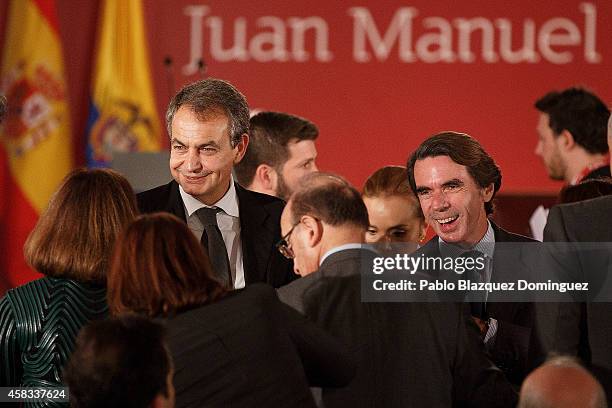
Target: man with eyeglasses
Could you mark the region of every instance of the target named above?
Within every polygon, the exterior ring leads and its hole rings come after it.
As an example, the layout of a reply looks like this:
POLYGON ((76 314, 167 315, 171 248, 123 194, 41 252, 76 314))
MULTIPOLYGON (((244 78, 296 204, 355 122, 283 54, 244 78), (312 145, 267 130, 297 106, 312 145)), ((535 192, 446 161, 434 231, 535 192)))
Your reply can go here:
POLYGON ((480 406, 485 407, 514 406, 516 395, 500 370, 494 367, 484 354, 476 328, 467 324, 461 307, 453 303, 389 303, 361 302, 361 264, 371 264, 376 254, 362 244, 369 222, 366 208, 358 191, 341 177, 326 173, 314 173, 303 178, 302 187, 292 195, 281 217, 281 231, 284 238, 276 245, 282 254, 294 260, 294 271, 303 277, 277 290, 281 300, 298 310, 344 343, 357 363, 357 373, 351 384, 341 389, 323 389, 322 400, 325 407, 368 406, 405 407, 437 406, 480 406))

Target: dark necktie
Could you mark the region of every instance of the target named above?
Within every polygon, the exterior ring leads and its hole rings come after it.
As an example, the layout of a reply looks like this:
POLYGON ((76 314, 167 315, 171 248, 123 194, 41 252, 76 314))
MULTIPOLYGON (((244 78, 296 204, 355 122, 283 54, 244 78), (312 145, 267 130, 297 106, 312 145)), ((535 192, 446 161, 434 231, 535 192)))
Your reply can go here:
POLYGON ((230 288, 233 286, 227 250, 220 231, 218 227, 216 214, 222 210, 218 208, 213 208, 203 207, 195 212, 203 225, 204 229, 201 240, 202 246, 208 253, 215 275, 223 284, 227 284, 230 288))
MULTIPOLYGON (((464 276, 472 282, 485 282, 486 280, 484 275, 485 271, 484 269, 479 269, 475 258, 485 258, 484 254, 475 250, 464 252, 461 256, 463 258, 472 258, 474 267, 466 269, 464 276)), ((477 291, 471 291, 467 294, 470 302, 471 315, 482 319, 486 319, 486 311, 485 292, 477 291)), ((485 269, 486 267, 486 258, 485 260, 485 269)))

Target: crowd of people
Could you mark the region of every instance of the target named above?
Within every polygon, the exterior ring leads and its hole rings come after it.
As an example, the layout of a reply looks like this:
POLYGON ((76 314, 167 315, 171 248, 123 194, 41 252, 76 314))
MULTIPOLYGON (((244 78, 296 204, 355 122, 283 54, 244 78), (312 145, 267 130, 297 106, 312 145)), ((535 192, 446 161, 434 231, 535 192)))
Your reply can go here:
MULTIPOLYGON (((246 98, 229 82, 210 78, 187 85, 172 98, 166 114, 172 182, 135 195, 125 177, 110 169, 75 170, 66 177, 24 245, 25 260, 45 277, 8 291, 0 300, 0 387, 68 387, 72 407, 202 407, 206 406, 341 407, 606 407, 612 392, 612 328, 609 303, 504 301, 492 294, 465 302, 436 296, 435 301, 366 301, 363 297, 363 268, 381 254, 404 253, 422 257, 480 256, 484 268, 470 279, 483 283, 498 282, 531 273, 528 257, 503 251, 506 242, 528 248, 535 240, 505 230, 490 219, 502 180, 501 170, 475 137, 451 131, 429 136, 407 157, 406 166, 384 166, 373 173, 359 190, 339 175, 319 171, 316 164, 318 127, 307 119, 281 112, 261 112, 250 117, 246 98), (429 228, 436 235, 425 243, 429 228)), ((612 242, 612 230, 607 225, 612 207, 609 152, 612 148, 612 121, 608 107, 595 95, 579 87, 547 94, 534 104, 540 112, 536 153, 541 156, 551 178, 566 181, 559 204, 551 210, 543 238, 549 242, 612 242)), ((578 255, 561 266, 584 276, 608 271, 612 253, 598 263, 585 263, 578 255)), ((416 274, 429 279, 453 279, 453 271, 427 270, 416 274)), ((26 406, 55 406, 58 402, 44 398, 25 402, 26 406)))

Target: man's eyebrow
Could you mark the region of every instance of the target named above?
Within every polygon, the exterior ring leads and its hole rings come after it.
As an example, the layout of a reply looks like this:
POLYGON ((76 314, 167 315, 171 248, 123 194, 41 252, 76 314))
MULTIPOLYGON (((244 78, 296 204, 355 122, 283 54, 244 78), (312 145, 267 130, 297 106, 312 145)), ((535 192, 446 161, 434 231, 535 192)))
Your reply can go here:
POLYGON ((219 144, 214 141, 210 141, 203 143, 197 146, 198 148, 209 147, 219 148, 219 144))
POLYGON ((315 157, 312 157, 305 159, 300 162, 299 165, 303 165, 309 163, 309 162, 313 162, 315 161, 315 157))
POLYGON ((449 186, 464 185, 464 181, 460 179, 456 178, 453 178, 443 183, 442 186, 449 186))
POLYGON ((177 139, 173 137, 171 140, 171 145, 178 144, 182 146, 184 146, 186 145, 177 139))

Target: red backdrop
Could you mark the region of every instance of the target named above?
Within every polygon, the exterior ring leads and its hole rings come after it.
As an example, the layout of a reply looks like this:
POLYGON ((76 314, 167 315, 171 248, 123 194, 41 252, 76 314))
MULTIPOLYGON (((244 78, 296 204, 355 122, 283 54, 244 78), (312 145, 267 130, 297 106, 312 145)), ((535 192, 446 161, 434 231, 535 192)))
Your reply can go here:
MULTIPOLYGON (((171 92, 169 82, 174 82, 174 90, 199 77, 200 73, 185 74, 183 69, 194 55, 204 57, 207 75, 223 78, 235 84, 247 97, 252 108, 279 110, 301 115, 317 123, 322 133, 318 142, 321 168, 343 174, 359 187, 372 171, 385 164, 404 164, 410 152, 428 135, 443 130, 465 131, 478 139, 501 166, 504 176, 502 193, 554 192, 561 186, 548 180, 540 160, 533 154, 537 114, 532 103, 547 91, 582 83, 595 91, 609 105, 612 99, 609 77, 612 70, 612 2, 572 0, 546 3, 530 1, 473 1, 469 2, 331 1, 291 2, 276 0, 261 2, 243 0, 198 2, 185 0, 169 1, 144 1, 152 68, 161 118, 171 92), (300 46, 300 24, 306 26, 303 42, 300 46), (169 55, 173 62, 170 70, 162 62, 169 55), (215 46, 215 33, 220 33, 222 46, 215 46), (240 49, 240 36, 244 32, 244 53, 240 49), (526 45, 524 54, 510 54, 526 45), (228 52, 237 43, 238 49, 228 52)), ((98 9, 98 1, 59 0, 58 9, 68 76, 75 138, 74 149, 78 163, 84 163, 84 133, 98 9)), ((4 43, 7 1, 0 4, 0 44, 4 43)))

